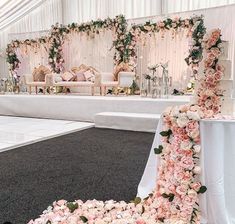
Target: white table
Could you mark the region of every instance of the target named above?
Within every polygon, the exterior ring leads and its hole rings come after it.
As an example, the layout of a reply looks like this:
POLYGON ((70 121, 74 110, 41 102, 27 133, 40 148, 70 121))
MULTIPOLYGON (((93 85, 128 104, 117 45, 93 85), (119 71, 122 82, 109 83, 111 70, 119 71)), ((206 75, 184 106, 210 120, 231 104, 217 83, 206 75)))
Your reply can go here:
MULTIPOLYGON (((201 142, 202 147, 201 160, 201 165, 203 169, 202 177, 202 183, 206 185, 208 189, 206 193, 201 196, 200 201, 200 207, 202 214, 202 223, 211 224, 235 224, 235 120, 200 120, 201 142)), ((159 133, 162 127, 162 121, 161 119, 158 125, 148 161, 145 170, 138 188, 138 195, 141 197, 145 197, 152 192, 155 186, 155 182, 157 175, 157 168, 158 161, 154 152, 153 148, 157 147, 160 143, 160 137, 159 133)))

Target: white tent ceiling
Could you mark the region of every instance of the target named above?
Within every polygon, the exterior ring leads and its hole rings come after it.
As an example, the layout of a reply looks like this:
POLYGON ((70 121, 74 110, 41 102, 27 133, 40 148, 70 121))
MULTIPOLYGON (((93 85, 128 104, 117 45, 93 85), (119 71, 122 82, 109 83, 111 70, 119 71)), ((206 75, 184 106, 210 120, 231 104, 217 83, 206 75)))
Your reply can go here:
POLYGON ((0 0, 0 30, 6 27, 10 24, 18 20, 32 10, 37 7, 45 1, 46 0, 0 0))

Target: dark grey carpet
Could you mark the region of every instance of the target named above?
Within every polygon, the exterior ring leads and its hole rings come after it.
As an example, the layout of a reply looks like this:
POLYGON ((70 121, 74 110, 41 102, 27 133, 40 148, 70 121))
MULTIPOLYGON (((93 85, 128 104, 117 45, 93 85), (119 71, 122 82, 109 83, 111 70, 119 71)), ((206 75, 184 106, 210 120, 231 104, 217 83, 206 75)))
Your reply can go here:
POLYGON ((102 200, 111 199, 129 201, 135 197, 138 184, 142 175, 148 156, 154 135, 150 133, 146 133, 93 128, 37 143, 1 153, 0 156, 0 223, 7 221, 17 224, 27 223, 30 219, 38 217, 44 209, 54 201, 60 199, 65 199, 69 201, 80 198, 84 200, 96 198, 102 200))

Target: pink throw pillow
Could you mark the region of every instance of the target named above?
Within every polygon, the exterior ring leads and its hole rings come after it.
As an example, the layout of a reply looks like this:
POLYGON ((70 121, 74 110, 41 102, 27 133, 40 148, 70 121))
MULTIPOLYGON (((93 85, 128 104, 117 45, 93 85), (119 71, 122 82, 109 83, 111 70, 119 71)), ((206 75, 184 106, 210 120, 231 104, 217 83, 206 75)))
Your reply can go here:
POLYGON ((94 81, 95 75, 92 73, 93 72, 89 70, 84 73, 84 74, 86 81, 94 81))
POLYGON ((79 73, 74 74, 76 75, 76 80, 74 81, 86 81, 84 74, 79 72, 79 73))
POLYGON ((72 81, 74 79, 74 75, 73 74, 69 72, 66 72, 61 75, 61 76, 64 82, 65 81, 72 81))

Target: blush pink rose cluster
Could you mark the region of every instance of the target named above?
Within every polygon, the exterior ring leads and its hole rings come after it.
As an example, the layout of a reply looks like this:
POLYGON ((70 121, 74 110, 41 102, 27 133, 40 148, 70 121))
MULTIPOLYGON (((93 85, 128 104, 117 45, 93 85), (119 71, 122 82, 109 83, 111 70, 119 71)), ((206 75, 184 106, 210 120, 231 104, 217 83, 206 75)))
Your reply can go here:
POLYGON ((162 203, 156 204, 157 213, 156 214, 157 221, 166 220, 179 220, 183 223, 190 223, 192 222, 200 224, 200 215, 198 206, 199 200, 198 193, 204 193, 200 189, 204 188, 198 179, 201 172, 201 168, 199 164, 199 157, 201 149, 200 146, 200 141, 199 120, 205 118, 204 111, 197 105, 183 105, 178 107, 169 108, 163 113, 164 131, 161 132, 163 145, 162 143, 163 151, 162 149, 160 164, 158 168, 158 175, 157 186, 152 199, 151 197, 152 202, 157 201, 162 203), (166 149, 170 146, 170 150, 166 149))
POLYGON ((223 91, 220 89, 219 84, 223 77, 223 73, 225 68, 219 64, 218 60, 221 53, 220 45, 221 41, 221 32, 218 28, 210 32, 204 39, 203 44, 205 48, 207 54, 204 63, 205 71, 204 69, 205 76, 201 79, 199 83, 199 87, 197 91, 197 101, 198 105, 204 108, 204 112, 206 113, 206 117, 210 117, 214 114, 218 114, 221 109, 221 96, 223 95, 223 91))

